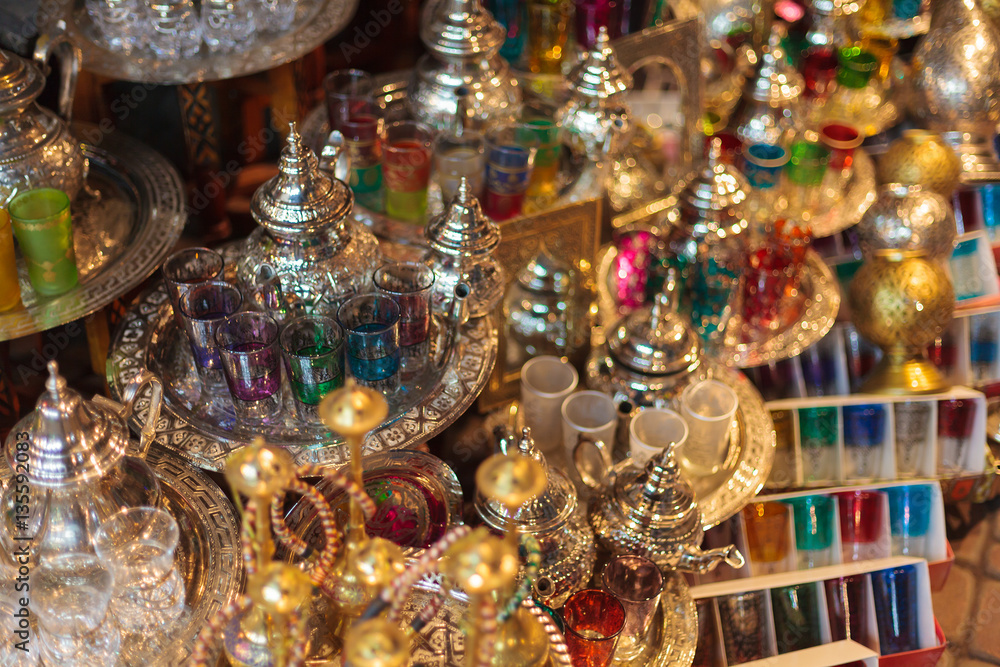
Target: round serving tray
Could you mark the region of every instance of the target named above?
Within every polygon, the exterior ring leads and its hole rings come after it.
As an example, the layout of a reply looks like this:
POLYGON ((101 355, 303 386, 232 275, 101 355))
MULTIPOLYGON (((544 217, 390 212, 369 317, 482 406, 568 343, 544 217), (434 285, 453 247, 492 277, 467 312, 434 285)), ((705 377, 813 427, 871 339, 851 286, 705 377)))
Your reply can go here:
POLYGON ((155 271, 179 238, 185 221, 183 184, 176 170, 157 152, 119 132, 104 134, 92 125, 80 123, 73 128, 77 137, 99 137, 99 144, 85 143, 81 146, 90 164, 87 185, 90 192, 82 191, 71 205, 76 257, 80 278, 78 286, 63 294, 52 297, 38 296, 31 287, 23 258, 17 258, 22 305, 0 314, 0 341, 44 331, 86 316, 98 310, 137 285, 155 271))
MULTIPOLYGON (((156 441, 174 454, 204 469, 221 470, 228 454, 262 435, 271 443, 286 447, 299 464, 340 465, 349 460, 345 442, 321 426, 305 426, 292 417, 291 391, 284 391, 286 419, 268 425, 246 428, 236 423, 230 399, 223 391, 204 397, 185 333, 176 327, 165 288, 161 284, 143 293, 127 311, 113 339, 107 365, 107 378, 113 397, 120 397, 126 384, 141 369, 146 368, 162 379, 164 394, 156 441)), ((497 332, 494 317, 471 320, 461 331, 453 352, 441 371, 428 370, 407 383, 411 390, 389 397, 390 415, 386 422, 368 435, 364 446, 366 454, 411 446, 424 441, 442 431, 470 406, 486 384, 497 356, 497 332)), ((132 427, 138 431, 149 408, 149 389, 140 396, 131 420, 132 427)))
MULTIPOLYGON (((748 332, 743 318, 738 314, 730 318, 727 328, 724 346, 724 354, 720 353, 719 360, 740 368, 747 368, 794 357, 824 337, 834 325, 840 304, 840 293, 838 284, 830 269, 816 252, 810 250, 807 255, 802 283, 802 301, 788 311, 799 313, 794 320, 785 322, 780 328, 767 332, 748 332)), ((612 269, 618 251, 614 246, 605 246, 598 255, 597 272, 599 320, 606 329, 628 312, 617 304, 611 282, 613 278, 612 269)))
MULTIPOLYGON (((180 537, 175 559, 186 584, 185 611, 169 638, 165 638, 155 658, 147 656, 139 663, 122 658, 120 664, 124 667, 182 667, 187 665, 198 634, 214 615, 238 596, 242 586, 243 568, 238 520, 232 506, 219 487, 203 473, 183 463, 163 450, 153 446, 145 458, 161 483, 163 507, 177 520, 180 537)), ((12 475, 5 455, 0 460, 0 482, 5 482, 12 475)), ((210 656, 209 664, 214 664, 221 649, 217 647, 210 656)))
POLYGON ((210 54, 205 44, 194 57, 174 60, 161 60, 148 50, 125 54, 109 50, 100 44, 99 32, 86 11, 83 0, 44 0, 39 15, 43 33, 59 30, 56 24, 60 20, 65 22, 65 32, 71 41, 82 50, 84 69, 109 78, 158 84, 184 84, 233 78, 267 70, 297 59, 324 43, 345 27, 354 15, 358 5, 358 0, 299 0, 294 21, 286 31, 275 33, 257 33, 257 37, 244 51, 224 54, 210 54))

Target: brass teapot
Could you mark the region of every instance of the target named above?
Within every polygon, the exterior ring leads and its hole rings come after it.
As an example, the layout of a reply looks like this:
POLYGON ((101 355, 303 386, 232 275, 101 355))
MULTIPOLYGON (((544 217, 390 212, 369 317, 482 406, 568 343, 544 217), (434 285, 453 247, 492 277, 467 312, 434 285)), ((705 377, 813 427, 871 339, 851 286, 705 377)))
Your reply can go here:
POLYGON ((123 407, 99 396, 92 401, 84 401, 78 392, 68 388, 54 361, 50 361, 46 391, 39 399, 35 410, 16 425, 6 443, 6 460, 14 475, 8 482, 2 496, 4 520, 0 525, 0 545, 9 550, 16 544, 15 537, 31 537, 36 560, 51 554, 70 552, 93 552, 92 537, 103 520, 125 508, 160 505, 161 493, 159 482, 144 458, 155 435, 154 427, 158 419, 162 392, 160 381, 148 371, 141 372, 125 387, 123 407), (151 403, 138 447, 132 451, 127 422, 140 392, 147 384, 152 385, 151 403))
POLYGON ((673 445, 649 460, 643 470, 633 467, 630 458, 607 471, 602 483, 582 469, 582 460, 588 455, 587 448, 597 445, 602 451, 605 446, 583 440, 578 445, 573 455, 585 483, 599 490, 599 495, 589 502, 588 520, 600 544, 614 554, 640 554, 652 560, 663 570, 672 569, 707 573, 723 562, 737 569, 745 565, 744 557, 734 545, 708 550, 700 549, 704 531, 701 514, 691 484, 682 476, 673 445))
POLYGON ((40 37, 35 53, 36 64, 8 51, 0 50, 0 190, 19 190, 47 187, 63 190, 71 199, 83 188, 88 166, 80 142, 73 137, 68 127, 80 61, 80 50, 60 35, 40 37), (59 92, 58 114, 39 105, 36 100, 46 84, 42 68, 52 50, 59 50, 62 68, 59 92))

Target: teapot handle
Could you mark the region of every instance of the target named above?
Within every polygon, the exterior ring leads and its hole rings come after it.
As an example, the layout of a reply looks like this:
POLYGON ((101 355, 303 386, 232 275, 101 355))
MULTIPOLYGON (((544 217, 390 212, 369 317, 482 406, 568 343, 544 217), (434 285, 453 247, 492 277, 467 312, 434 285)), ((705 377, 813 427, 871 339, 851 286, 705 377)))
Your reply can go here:
POLYGON ((60 80, 57 112, 67 124, 71 122, 73 102, 82 59, 82 50, 70 41, 66 34, 66 24, 64 20, 59 20, 51 30, 39 36, 34 53, 34 60, 41 65, 45 72, 48 68, 48 61, 53 52, 58 52, 60 63, 60 80))
POLYGON ((127 421, 134 409, 136 401, 141 390, 147 385, 151 385, 152 391, 149 409, 140 433, 140 441, 137 455, 141 458, 145 458, 156 434, 155 428, 159 417, 163 392, 161 380, 148 370, 143 369, 130 380, 122 393, 123 405, 119 415, 127 421))
POLYGON ((328 136, 321 150, 319 158, 319 168, 328 174, 346 183, 350 181, 350 173, 349 155, 345 148, 345 140, 340 130, 334 130, 328 136))
POLYGON ((589 439, 584 434, 580 434, 576 445, 573 450, 573 465, 585 485, 593 489, 598 490, 604 486, 607 475, 613 466, 612 448, 603 442, 589 439), (588 449, 598 452, 602 469, 596 472, 591 462, 586 455, 588 449))

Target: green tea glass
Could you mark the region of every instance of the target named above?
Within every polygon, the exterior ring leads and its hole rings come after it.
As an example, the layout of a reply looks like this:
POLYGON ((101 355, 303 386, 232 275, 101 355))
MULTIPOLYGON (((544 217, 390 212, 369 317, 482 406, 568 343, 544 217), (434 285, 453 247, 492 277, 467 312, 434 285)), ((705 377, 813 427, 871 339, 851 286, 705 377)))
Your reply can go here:
POLYGON ((799 569, 808 569, 832 564, 832 553, 834 522, 834 498, 824 495, 812 495, 783 501, 792 507, 799 569))
POLYGON ((839 434, 839 411, 836 407, 825 406, 803 408, 799 409, 799 428, 804 480, 809 481, 829 481, 834 480, 837 472, 838 438, 839 434))
POLYGON ((300 421, 308 423, 319 423, 318 406, 324 396, 334 390, 343 386, 345 374, 344 335, 340 326, 334 319, 318 316, 304 316, 291 321, 282 330, 279 339, 294 400, 297 415, 300 421))
POLYGON ((9 203, 8 209, 14 232, 27 263, 29 280, 37 293, 46 296, 55 296, 70 290, 78 284, 78 274, 75 256, 69 197, 58 189, 43 188, 24 192, 15 196, 9 203))
POLYGON ((776 641, 779 655, 820 645, 821 641, 820 630, 820 611, 816 582, 771 589, 771 595, 776 641))

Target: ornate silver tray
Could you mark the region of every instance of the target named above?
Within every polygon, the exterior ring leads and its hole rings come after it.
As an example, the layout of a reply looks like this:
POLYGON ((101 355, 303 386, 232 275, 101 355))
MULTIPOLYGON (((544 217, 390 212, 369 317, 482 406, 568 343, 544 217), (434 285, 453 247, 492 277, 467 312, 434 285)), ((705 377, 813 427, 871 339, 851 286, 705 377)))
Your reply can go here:
POLYGON ((29 282, 25 263, 19 257, 18 267, 23 305, 0 314, 0 342, 52 328, 86 316, 100 309, 147 278, 165 258, 180 236, 186 216, 182 181, 174 168, 158 153, 143 144, 120 133, 105 134, 90 124, 75 124, 74 131, 78 137, 99 139, 99 146, 84 142, 83 149, 90 165, 87 186, 92 192, 82 191, 71 205, 74 230, 74 242, 80 279, 77 287, 59 296, 47 297, 36 295, 29 282))
MULTIPOLYGON (((535 210, 526 205, 526 214, 534 213, 556 204, 568 204, 583 200, 597 192, 595 168, 581 155, 575 154, 564 145, 557 197, 553 201, 534 203, 535 210)), ((355 202, 352 216, 370 227, 377 236, 398 243, 422 246, 426 244, 424 236, 424 224, 396 220, 384 214, 367 209, 355 202)), ((410 72, 395 72, 375 77, 376 88, 381 91, 376 97, 375 102, 382 117, 388 122, 410 117, 406 102, 410 72)), ((320 154, 330 130, 325 105, 319 105, 307 114, 300 131, 307 146, 320 154)), ((428 191, 427 220, 442 212, 444 205, 438 184, 432 179, 428 191)))
POLYGON ((64 20, 66 34, 83 52, 83 67, 90 72, 114 79, 161 84, 182 84, 233 78, 271 69, 301 57, 329 39, 347 25, 357 9, 358 0, 299 0, 294 22, 288 30, 278 33, 258 33, 256 39, 246 50, 237 53, 210 54, 204 44, 196 57, 174 60, 158 60, 151 51, 135 52, 129 55, 108 50, 100 44, 99 33, 85 9, 83 0, 44 0, 37 16, 43 32, 57 29, 56 22, 64 20))
MULTIPOLYGON (((716 473, 707 476, 688 471, 682 459, 681 468, 694 491, 702 517, 702 527, 706 530, 731 517, 760 492, 770 473, 775 453, 775 439, 773 422, 760 394, 751 382, 739 371, 716 362, 708 362, 707 369, 711 377, 727 384, 736 392, 739 404, 730 432, 730 446, 724 463, 716 473)), ((606 368, 598 365, 592 358, 587 367, 587 388, 606 392, 609 388, 606 368)), ((655 404, 669 407, 673 401, 668 397, 664 397, 655 404)), ((619 466, 627 464, 620 461, 619 466)))
MULTIPOLYGON (((157 658, 134 663, 123 658, 120 664, 129 667, 183 667, 188 664, 198 633, 211 618, 237 596, 242 586, 243 570, 238 521, 232 506, 219 487, 203 473, 185 464, 156 446, 149 450, 146 459, 161 483, 163 507, 174 516, 180 529, 180 540, 175 558, 186 583, 186 608, 177 628, 168 637, 164 637, 157 658)), ((12 474, 5 457, 0 457, 0 481, 4 482, 12 474)), ((210 657, 213 665, 221 649, 220 645, 210 657)))
MULTIPOLYGON (((203 396, 185 333, 176 327, 165 289, 162 284, 145 292, 128 310, 113 339, 107 365, 107 378, 113 397, 120 397, 126 383, 143 367, 161 377, 165 392, 156 441, 178 456, 198 466, 220 471, 228 454, 262 434, 272 443, 287 447, 298 463, 337 465, 347 462, 347 444, 321 426, 306 426, 292 418, 291 391, 284 391, 286 419, 269 425, 249 429, 237 424, 228 395, 203 396)), ((390 415, 386 422, 366 438, 365 453, 404 448, 422 442, 443 430, 471 405, 488 380, 497 356, 497 330, 493 317, 471 320, 463 329, 452 354, 441 372, 425 371, 408 383, 413 390, 389 397, 390 415)), ((130 423, 137 430, 142 423, 149 405, 148 391, 138 401, 130 423)))
MULTIPOLYGON (((740 368, 748 368, 796 356, 825 336, 835 323, 841 299, 838 284, 830 269, 817 253, 809 250, 806 261, 806 273, 802 277, 802 302, 787 311, 799 314, 794 320, 784 322, 778 330, 749 332, 741 315, 737 314, 730 318, 727 328, 724 347, 725 353, 719 360, 740 368)), ((611 283, 612 269, 617 252, 615 247, 607 246, 598 255, 597 274, 599 319, 605 327, 609 327, 627 312, 617 304, 611 283)))

